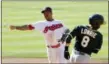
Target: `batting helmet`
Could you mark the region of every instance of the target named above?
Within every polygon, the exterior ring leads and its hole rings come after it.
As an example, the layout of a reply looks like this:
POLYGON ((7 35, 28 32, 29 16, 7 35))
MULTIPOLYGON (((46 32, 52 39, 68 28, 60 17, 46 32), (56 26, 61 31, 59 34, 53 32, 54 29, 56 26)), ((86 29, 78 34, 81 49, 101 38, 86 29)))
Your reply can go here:
POLYGON ((89 18, 89 22, 92 26, 93 23, 97 23, 104 24, 105 23, 104 18, 102 15, 98 14, 95 14, 90 17, 89 18))

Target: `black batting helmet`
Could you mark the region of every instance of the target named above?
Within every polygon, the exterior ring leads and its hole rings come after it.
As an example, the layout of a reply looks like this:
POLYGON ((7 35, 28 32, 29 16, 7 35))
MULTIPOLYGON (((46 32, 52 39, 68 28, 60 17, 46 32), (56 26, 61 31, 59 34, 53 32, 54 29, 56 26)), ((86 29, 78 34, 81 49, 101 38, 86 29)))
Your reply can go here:
POLYGON ((105 23, 104 18, 102 15, 98 14, 95 14, 90 17, 89 18, 89 22, 92 26, 93 23, 97 23, 104 24, 105 23))

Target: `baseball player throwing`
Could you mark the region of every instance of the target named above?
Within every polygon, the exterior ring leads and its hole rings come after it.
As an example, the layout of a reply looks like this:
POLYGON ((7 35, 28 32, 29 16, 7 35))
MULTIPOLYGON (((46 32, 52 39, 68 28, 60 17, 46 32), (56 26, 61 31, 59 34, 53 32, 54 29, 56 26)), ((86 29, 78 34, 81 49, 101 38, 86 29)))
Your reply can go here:
POLYGON ((15 30, 13 29, 20 30, 38 30, 42 32, 44 36, 46 41, 47 51, 47 52, 49 63, 66 63, 66 59, 64 57, 64 44, 62 42, 61 38, 63 35, 63 33, 68 29, 60 22, 62 21, 53 19, 52 15, 53 13, 52 12, 52 8, 50 7, 45 7, 41 12, 44 16, 46 20, 37 22, 36 23, 20 26, 16 26, 12 25, 11 24, 10 29, 15 30))
POLYGON ((83 26, 81 25, 74 28, 70 33, 66 40, 65 50, 64 53, 65 58, 68 59, 70 58, 70 61, 76 63, 88 63, 90 59, 92 53, 96 53, 97 54, 101 48, 102 44, 103 38, 102 34, 98 31, 97 31, 104 22, 104 19, 102 15, 98 14, 96 14, 92 15, 89 19, 89 24, 92 26, 83 26), (76 37, 76 39, 74 49, 72 52, 71 57, 70 56, 68 50, 68 48, 71 42, 72 38, 73 38, 76 37))

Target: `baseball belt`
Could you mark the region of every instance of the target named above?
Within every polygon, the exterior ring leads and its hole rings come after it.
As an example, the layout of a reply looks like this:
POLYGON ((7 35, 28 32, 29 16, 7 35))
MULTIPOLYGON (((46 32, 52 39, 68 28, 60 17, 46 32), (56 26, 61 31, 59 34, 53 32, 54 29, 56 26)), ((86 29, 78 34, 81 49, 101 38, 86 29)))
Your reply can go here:
POLYGON ((60 47, 61 44, 59 43, 55 45, 49 45, 46 47, 51 48, 56 48, 60 47))
POLYGON ((86 53, 78 51, 75 51, 75 54, 85 55, 86 53))

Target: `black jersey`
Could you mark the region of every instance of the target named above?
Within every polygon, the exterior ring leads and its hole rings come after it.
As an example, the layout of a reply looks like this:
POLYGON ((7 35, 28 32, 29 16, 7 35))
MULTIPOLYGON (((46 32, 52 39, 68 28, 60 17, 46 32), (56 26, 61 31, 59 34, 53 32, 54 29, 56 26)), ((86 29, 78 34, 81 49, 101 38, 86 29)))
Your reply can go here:
POLYGON ((101 33, 95 30, 93 30, 88 26, 77 26, 77 27, 72 30, 74 31, 71 31, 70 35, 67 37, 66 42, 69 43, 71 42, 72 38, 76 37, 75 46, 74 45, 75 50, 83 52, 89 54, 90 56, 92 52, 97 53, 101 47, 102 46, 102 42, 103 38, 101 33))

